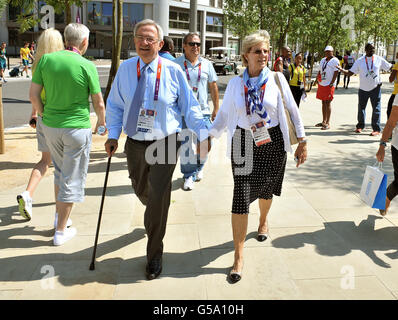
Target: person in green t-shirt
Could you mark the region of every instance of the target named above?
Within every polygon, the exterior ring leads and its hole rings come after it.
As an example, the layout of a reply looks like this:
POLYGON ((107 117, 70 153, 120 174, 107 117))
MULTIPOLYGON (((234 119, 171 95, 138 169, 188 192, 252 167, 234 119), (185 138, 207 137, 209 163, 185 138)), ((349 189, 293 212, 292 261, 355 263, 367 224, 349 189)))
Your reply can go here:
MULTIPOLYGON (((49 148, 48 148, 42 127, 42 120, 40 116, 38 116, 36 109, 32 106, 32 112, 29 120, 29 124, 32 128, 36 128, 36 132, 38 147, 38 151, 40 151, 42 155, 40 160, 33 168, 26 190, 17 195, 17 199, 20 215, 30 221, 32 217, 32 197, 39 183, 49 167, 51 163, 51 157, 49 148)), ((61 50, 64 50, 64 45, 62 36, 60 32, 53 28, 48 28, 42 32, 38 40, 38 45, 34 63, 32 67, 32 74, 34 74, 37 64, 42 56, 45 54, 61 50)), ((45 93, 43 88, 41 95, 41 99, 44 105, 45 103, 45 93)), ((57 210, 55 216, 55 222, 57 219, 57 210)), ((58 188, 55 186, 54 191, 58 188)))
MULTIPOLYGON (((91 144, 91 136, 90 109, 89 97, 91 97, 97 118, 95 133, 100 126, 105 127, 105 108, 102 96, 97 72, 94 64, 82 57, 88 48, 89 29, 82 24, 70 23, 64 30, 66 50, 46 54, 42 56, 34 72, 30 89, 30 99, 34 107, 43 119, 43 130, 51 155, 54 165, 54 182, 58 189, 56 201, 56 207, 58 211, 58 220, 53 241, 54 245, 61 245, 75 236, 77 231, 72 227, 67 228, 67 224, 74 202, 84 202, 84 187, 87 174, 91 144), (46 101, 44 107, 41 98, 41 92, 44 87, 46 94, 46 101)), ((102 135, 106 135, 106 131, 102 135)))

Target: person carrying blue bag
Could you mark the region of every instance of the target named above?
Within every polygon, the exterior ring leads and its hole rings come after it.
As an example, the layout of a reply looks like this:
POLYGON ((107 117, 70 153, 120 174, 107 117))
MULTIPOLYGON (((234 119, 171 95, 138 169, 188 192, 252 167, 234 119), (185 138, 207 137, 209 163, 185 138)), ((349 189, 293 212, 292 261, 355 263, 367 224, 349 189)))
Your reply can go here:
POLYGON ((379 162, 383 162, 385 155, 385 149, 390 136, 392 135, 391 146, 392 159, 394 171, 394 181, 388 186, 386 198, 385 209, 379 209, 381 215, 384 216, 386 215, 391 202, 398 193, 398 95, 394 98, 391 114, 384 128, 378 152, 376 153, 376 157, 379 162))

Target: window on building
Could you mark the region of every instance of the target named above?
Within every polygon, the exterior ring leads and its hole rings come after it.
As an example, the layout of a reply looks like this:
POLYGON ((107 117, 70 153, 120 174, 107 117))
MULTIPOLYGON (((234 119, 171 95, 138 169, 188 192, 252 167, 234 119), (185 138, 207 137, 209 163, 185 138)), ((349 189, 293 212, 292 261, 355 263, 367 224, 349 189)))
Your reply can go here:
POLYGON ((207 15, 206 20, 206 31, 212 32, 223 33, 223 23, 222 18, 221 16, 217 16, 207 15))
POLYGON ((108 2, 89 1, 91 2, 88 2, 88 24, 91 25, 104 25, 111 26, 112 24, 112 3, 108 2))
POLYGON ((17 20, 17 16, 21 13, 21 8, 19 7, 15 7, 11 5, 9 5, 8 11, 9 15, 8 19, 10 20, 8 21, 15 21, 17 20))
POLYGON ((106 25, 111 26, 112 24, 113 11, 112 8, 112 3, 107 3, 103 2, 102 5, 102 15, 101 17, 102 25, 106 25))
POLYGON ((223 7, 223 0, 218 0, 218 7, 221 8, 223 7))
POLYGON ((96 48, 96 32, 90 32, 89 37, 89 48, 96 48))
POLYGON ((144 19, 145 15, 145 9, 144 4, 130 4, 124 3, 123 6, 123 27, 126 28, 134 28, 135 24, 144 19))
POLYGON ((182 44, 183 38, 171 37, 172 41, 173 39, 174 48, 174 52, 179 53, 183 53, 183 48, 182 44))
POLYGON ((169 26, 170 28, 183 29, 189 30, 189 12, 187 11, 179 11, 172 9, 170 9, 169 16, 169 26))
POLYGON ((215 0, 210 0, 210 6, 215 7, 215 0))

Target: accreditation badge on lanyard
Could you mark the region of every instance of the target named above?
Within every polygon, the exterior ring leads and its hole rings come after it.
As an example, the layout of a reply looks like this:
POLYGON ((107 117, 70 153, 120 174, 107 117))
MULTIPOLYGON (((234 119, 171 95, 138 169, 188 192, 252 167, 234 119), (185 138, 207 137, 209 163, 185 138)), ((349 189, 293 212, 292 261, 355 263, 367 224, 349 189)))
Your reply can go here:
POLYGON ((192 88, 193 92, 195 93, 196 97, 198 100, 199 102, 199 94, 198 87, 200 82, 201 76, 201 63, 199 63, 198 68, 199 68, 198 72, 198 76, 196 85, 191 85, 191 79, 189 73, 187 63, 185 59, 184 64, 185 70, 187 77, 187 79, 192 88))
POLYGON ((365 55, 365 60, 367 68, 367 72, 366 77, 371 77, 374 81, 377 77, 377 76, 373 70, 374 60, 374 56, 372 56, 372 62, 370 70, 369 68, 366 56, 365 55))
MULTIPOLYGON (((137 132, 152 133, 154 127, 156 114, 155 105, 157 104, 160 84, 161 66, 161 58, 159 57, 158 63, 156 80, 155 84, 154 103, 153 109, 146 109, 144 106, 144 101, 140 109, 137 121, 137 132)), ((139 60, 138 58, 137 67, 137 76, 138 82, 140 79, 140 67, 139 60)))
MULTIPOLYGON (((251 127, 251 132, 256 146, 258 147, 272 141, 268 130, 266 126, 266 122, 263 120, 259 121, 261 122, 254 123, 251 127)), ((245 94, 246 112, 247 116, 250 116, 251 114, 250 108, 248 100, 248 89, 246 85, 244 87, 245 94)), ((264 83, 261 88, 260 102, 261 100, 261 103, 263 99, 266 86, 266 83, 264 83)))
POLYGON ((324 64, 322 67, 322 78, 320 79, 325 80, 326 80, 326 68, 328 64, 328 63, 330 60, 325 63, 324 64))

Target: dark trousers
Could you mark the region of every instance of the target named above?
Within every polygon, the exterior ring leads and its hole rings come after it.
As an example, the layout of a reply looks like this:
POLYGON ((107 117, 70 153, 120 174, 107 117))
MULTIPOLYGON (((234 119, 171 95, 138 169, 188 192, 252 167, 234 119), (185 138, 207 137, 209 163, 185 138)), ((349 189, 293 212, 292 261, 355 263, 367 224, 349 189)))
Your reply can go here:
POLYGON ((147 261, 149 262, 156 258, 160 258, 163 253, 163 240, 165 233, 171 196, 172 180, 172 176, 176 165, 180 143, 177 139, 177 134, 173 134, 164 139, 153 142, 151 141, 140 141, 127 138, 125 146, 125 153, 127 157, 128 170, 134 191, 139 199, 146 207, 144 218, 144 224, 148 238, 147 249, 147 261))
POLYGON ((299 107, 301 99, 301 98, 303 91, 300 87, 301 86, 294 86, 290 85, 290 88, 293 95, 295 101, 298 107, 299 107))
POLYGON ((398 150, 393 146, 391 146, 392 159, 394 171, 394 181, 388 186, 387 191, 387 196, 390 201, 398 194, 398 150))
POLYGON ((373 111, 372 114, 372 119, 371 119, 373 131, 381 131, 380 125, 381 105, 381 86, 377 86, 377 87, 370 91, 366 91, 359 89, 358 94, 358 122, 355 128, 364 129, 365 125, 366 113, 366 108, 368 100, 370 99, 373 111))
POLYGON ((344 81, 343 79, 344 83, 344 87, 347 87, 347 89, 350 81, 350 76, 344 75, 344 81), (347 79, 347 84, 346 82, 347 79))
POLYGON ((338 72, 337 76, 336 85, 336 89, 337 87, 338 86, 340 82, 341 72, 338 72))
POLYGON ((393 102, 395 98, 395 94, 392 94, 390 97, 388 104, 387 111, 387 119, 389 118, 392 110, 393 102))

